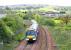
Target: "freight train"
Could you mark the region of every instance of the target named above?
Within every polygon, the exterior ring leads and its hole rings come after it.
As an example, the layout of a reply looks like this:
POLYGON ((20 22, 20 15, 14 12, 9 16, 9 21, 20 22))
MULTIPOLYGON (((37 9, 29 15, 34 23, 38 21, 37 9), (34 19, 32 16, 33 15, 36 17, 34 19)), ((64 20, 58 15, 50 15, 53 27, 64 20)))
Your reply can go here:
POLYGON ((28 29, 26 33, 26 41, 36 41, 37 40, 38 30, 38 24, 35 20, 31 20, 32 24, 28 29))

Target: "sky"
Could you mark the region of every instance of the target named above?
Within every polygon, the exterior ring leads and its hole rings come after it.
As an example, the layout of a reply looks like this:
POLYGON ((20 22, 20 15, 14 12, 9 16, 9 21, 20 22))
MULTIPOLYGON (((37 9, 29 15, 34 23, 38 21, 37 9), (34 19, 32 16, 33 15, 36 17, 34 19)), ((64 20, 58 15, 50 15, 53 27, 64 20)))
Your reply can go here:
POLYGON ((71 0, 0 0, 0 6, 3 5, 1 6, 10 5, 23 4, 46 4, 50 5, 63 6, 71 6, 71 0))

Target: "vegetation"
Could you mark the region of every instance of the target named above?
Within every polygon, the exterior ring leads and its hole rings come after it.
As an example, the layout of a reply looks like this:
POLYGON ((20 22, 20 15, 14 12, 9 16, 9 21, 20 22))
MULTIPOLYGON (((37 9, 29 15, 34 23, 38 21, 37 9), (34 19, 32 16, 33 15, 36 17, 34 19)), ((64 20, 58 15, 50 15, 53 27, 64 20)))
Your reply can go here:
MULTIPOLYGON (((7 7, 6 6, 5 13, 8 15, 4 16, 6 17, 0 18, 0 43, 3 43, 3 47, 5 47, 1 50, 11 50, 12 49, 13 50, 14 46, 15 48, 14 44, 18 44, 19 41, 23 39, 24 39, 25 35, 26 26, 24 24, 24 20, 28 20, 35 19, 39 24, 40 25, 47 26, 48 27, 50 32, 51 32, 55 42, 56 42, 56 45, 59 50, 70 50, 71 48, 71 33, 70 35, 71 31, 70 32, 71 28, 71 19, 70 15, 68 15, 61 17, 55 18, 57 17, 52 18, 48 17, 45 17, 41 15, 38 15, 40 14, 33 11, 32 13, 30 10, 24 10, 26 11, 21 10, 20 12, 20 10, 14 11, 7 7)), ((47 12, 49 10, 53 10, 52 7, 47 8, 49 9, 45 8, 40 8, 35 10, 38 11, 39 11, 42 12, 40 11, 47 12)))
POLYGON ((63 17, 60 17, 60 20, 64 21, 62 22, 66 24, 66 25, 70 22, 71 18, 69 15, 67 15, 63 17))
POLYGON ((69 20, 68 19, 68 18, 71 19, 68 17, 66 20, 65 16, 63 19, 65 19, 63 20, 62 20, 58 18, 56 21, 56 19, 52 19, 55 21, 52 23, 55 23, 55 26, 50 25, 52 26, 49 25, 46 27, 48 27, 50 32, 51 32, 55 42, 56 42, 56 47, 60 50, 70 50, 71 48, 71 44, 70 46, 71 42, 70 44, 71 40, 71 30, 70 32, 71 28, 71 20, 69 20), (65 20, 66 21, 67 19, 68 21, 67 22, 69 23, 63 22, 65 20))
MULTIPOLYGON (((3 50, 9 50, 9 48, 7 46, 9 45, 10 46, 10 49, 13 49, 13 46, 11 46, 12 43, 14 43, 14 44, 18 44, 18 41, 20 41, 21 40, 24 39, 25 36, 24 31, 25 32, 25 26, 23 25, 24 21, 23 18, 21 16, 17 14, 14 11, 12 11, 9 9, 9 11, 7 11, 7 15, 6 16, 0 19, 0 43, 3 43, 3 50), (7 48, 6 48, 7 47, 7 48)), ((17 47, 14 45, 14 47, 17 47)), ((8 9, 7 9, 8 10, 8 9)))

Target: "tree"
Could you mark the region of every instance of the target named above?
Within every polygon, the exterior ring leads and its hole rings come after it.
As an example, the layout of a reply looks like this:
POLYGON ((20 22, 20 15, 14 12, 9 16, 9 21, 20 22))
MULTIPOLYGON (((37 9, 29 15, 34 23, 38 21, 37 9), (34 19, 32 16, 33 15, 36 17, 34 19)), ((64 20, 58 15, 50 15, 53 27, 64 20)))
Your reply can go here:
POLYGON ((67 15, 63 17, 60 17, 60 20, 64 21, 62 22, 65 23, 67 25, 70 21, 70 17, 71 16, 67 15))
POLYGON ((7 6, 4 8, 7 10, 12 10, 7 6))
POLYGON ((12 37, 14 34, 12 30, 5 24, 3 20, 0 20, 1 24, 0 22, 0 36, 2 40, 0 40, 4 42, 2 43, 7 43, 11 42, 12 38, 12 37))
MULTIPOLYGON (((22 18, 19 16, 15 14, 10 14, 12 15, 8 14, 7 13, 6 17, 1 18, 0 21, 0 40, 4 42, 2 43, 9 43, 15 40, 16 40, 15 37, 17 34, 16 32, 20 30, 20 29, 24 31, 25 27, 23 25, 23 18, 22 18)), ((19 40, 21 37, 20 35, 20 37, 19 40)), ((19 34, 19 33, 18 32, 18 34, 19 34)), ((23 37, 23 36, 22 35, 22 37, 23 37)), ((17 38, 18 38, 18 37, 17 36, 17 38)))
POLYGON ((39 24, 42 20, 41 21, 42 17, 38 14, 33 14, 33 17, 39 24))

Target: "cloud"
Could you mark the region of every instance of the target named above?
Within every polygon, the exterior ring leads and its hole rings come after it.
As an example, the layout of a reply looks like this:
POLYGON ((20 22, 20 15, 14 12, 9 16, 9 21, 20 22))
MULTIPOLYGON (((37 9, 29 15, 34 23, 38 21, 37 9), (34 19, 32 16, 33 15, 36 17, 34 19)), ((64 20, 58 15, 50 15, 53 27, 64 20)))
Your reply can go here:
POLYGON ((71 1, 69 0, 0 0, 0 5, 8 5, 21 4, 46 4, 53 5, 66 6, 71 6, 71 2, 70 4, 71 1))

